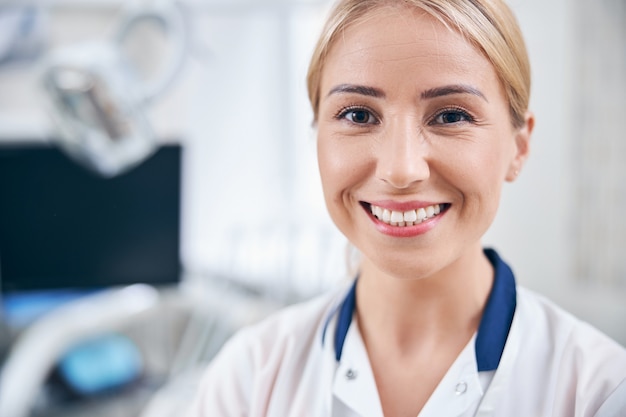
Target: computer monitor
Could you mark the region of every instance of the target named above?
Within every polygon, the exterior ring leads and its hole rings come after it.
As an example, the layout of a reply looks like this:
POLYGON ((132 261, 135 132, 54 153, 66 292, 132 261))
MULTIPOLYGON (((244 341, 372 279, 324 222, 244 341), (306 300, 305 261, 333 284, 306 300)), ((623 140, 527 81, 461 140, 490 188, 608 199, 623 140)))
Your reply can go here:
POLYGON ((29 143, 0 144, 0 285, 4 295, 25 292, 70 289, 84 290, 138 283, 159 285, 179 282, 181 273, 180 250, 181 148, 178 144, 164 145, 146 161, 124 174, 111 178, 101 177, 78 164, 52 145, 29 143))

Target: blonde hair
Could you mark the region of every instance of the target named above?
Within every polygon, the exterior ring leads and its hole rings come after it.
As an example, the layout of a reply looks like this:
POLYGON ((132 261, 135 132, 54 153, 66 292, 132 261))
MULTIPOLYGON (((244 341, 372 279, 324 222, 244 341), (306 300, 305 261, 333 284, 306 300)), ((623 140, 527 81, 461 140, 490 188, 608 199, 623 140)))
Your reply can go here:
POLYGON ((339 0, 330 13, 313 53, 307 76, 307 83, 309 98, 314 114, 314 122, 317 122, 320 96, 320 88, 321 76, 327 55, 340 33, 352 24, 362 19, 371 12, 382 7, 393 6, 415 7, 422 10, 440 21, 449 28, 455 29, 459 32, 482 52, 492 64, 504 88, 509 105, 512 122, 516 128, 524 124, 529 102, 531 77, 529 60, 521 31, 513 13, 503 0, 339 0))

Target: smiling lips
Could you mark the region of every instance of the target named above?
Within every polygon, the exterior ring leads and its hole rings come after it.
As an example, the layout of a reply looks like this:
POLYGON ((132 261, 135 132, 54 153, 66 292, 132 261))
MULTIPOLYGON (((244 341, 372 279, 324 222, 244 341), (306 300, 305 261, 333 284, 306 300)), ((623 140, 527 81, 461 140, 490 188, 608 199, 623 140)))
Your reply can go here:
POLYGON ((380 221, 391 226, 398 227, 405 227, 417 225, 436 216, 447 209, 448 204, 436 204, 414 210, 400 211, 391 210, 371 204, 370 209, 371 213, 380 221))

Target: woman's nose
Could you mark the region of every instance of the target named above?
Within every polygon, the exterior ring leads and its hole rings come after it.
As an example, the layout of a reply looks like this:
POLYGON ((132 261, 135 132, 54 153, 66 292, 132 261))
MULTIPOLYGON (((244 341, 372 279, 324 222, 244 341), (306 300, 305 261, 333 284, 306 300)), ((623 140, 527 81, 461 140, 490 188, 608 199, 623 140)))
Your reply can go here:
POLYGON ((427 179, 430 175, 430 169, 427 156, 428 146, 420 127, 414 120, 410 119, 403 121, 394 121, 388 125, 377 148, 377 159, 376 174, 379 179, 398 189, 405 189, 417 182, 427 179))

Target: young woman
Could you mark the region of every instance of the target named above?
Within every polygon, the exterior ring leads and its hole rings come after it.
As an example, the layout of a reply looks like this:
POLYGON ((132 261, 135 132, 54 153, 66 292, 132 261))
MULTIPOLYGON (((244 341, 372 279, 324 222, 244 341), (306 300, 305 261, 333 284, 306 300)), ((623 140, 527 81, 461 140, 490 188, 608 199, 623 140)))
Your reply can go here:
POLYGON ((236 335, 210 365, 192 409, 191 416, 357 417, 492 416, 521 417, 626 416, 626 350, 539 296, 516 285, 512 271, 495 251, 482 248, 481 238, 495 218, 503 182, 515 180, 527 158, 534 117, 529 111, 530 71, 523 39, 512 13, 502 0, 340 0, 331 13, 313 56, 307 81, 318 134, 318 160, 326 203, 334 223, 363 256, 358 276, 349 288, 285 310, 236 335))

